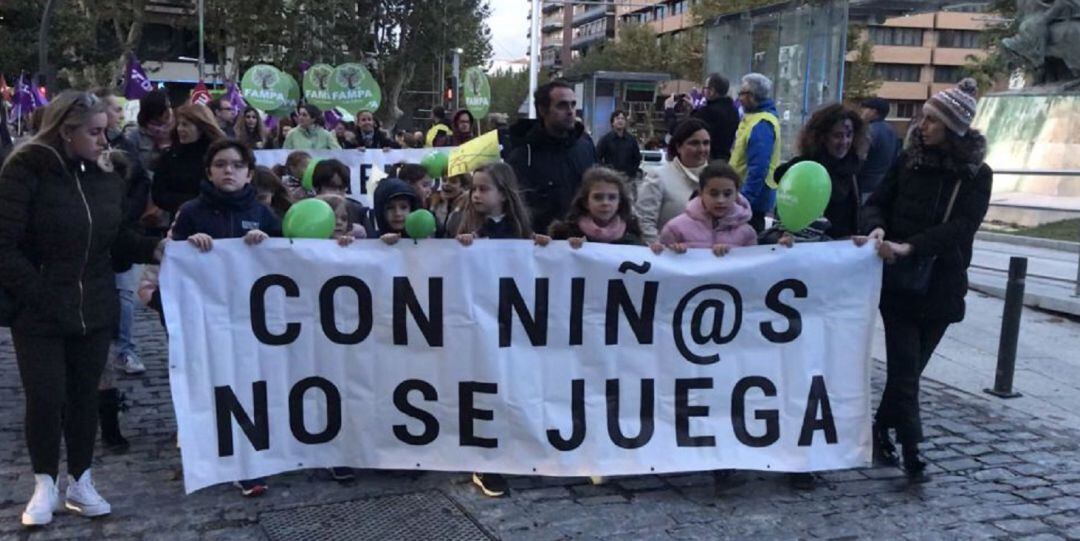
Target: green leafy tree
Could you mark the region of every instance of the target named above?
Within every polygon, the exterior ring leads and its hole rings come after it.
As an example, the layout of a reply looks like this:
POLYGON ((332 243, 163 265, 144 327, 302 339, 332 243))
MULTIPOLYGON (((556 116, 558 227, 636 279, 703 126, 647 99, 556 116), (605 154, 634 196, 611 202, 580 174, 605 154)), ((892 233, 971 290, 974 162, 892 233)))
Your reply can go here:
POLYGON ((877 76, 873 59, 873 43, 864 37, 865 27, 853 25, 848 28, 847 43, 847 51, 856 51, 857 55, 853 61, 847 63, 844 74, 844 99, 849 102, 854 102, 874 96, 882 83, 881 79, 877 76))
POLYGON ((489 112, 506 113, 512 122, 519 117, 519 110, 523 102, 527 99, 529 75, 527 70, 517 71, 499 70, 488 76, 492 99, 489 112))
POLYGON ((706 21, 717 16, 748 10, 772 4, 780 3, 786 0, 701 0, 691 7, 691 13, 695 20, 699 23, 706 21))
POLYGON ((40 74, 43 82, 54 92, 60 88, 71 86, 82 87, 118 85, 126 57, 137 45, 141 38, 145 11, 145 0, 7 0, 0 5, 0 70, 15 78, 20 71, 40 74), (43 17, 48 6, 49 17, 43 17))
POLYGON ((1016 0, 994 0, 990 3, 988 11, 990 22, 986 29, 980 34, 980 39, 983 49, 988 52, 984 57, 980 58, 974 55, 968 55, 964 71, 978 82, 980 90, 984 91, 990 88, 998 81, 1008 78, 1015 65, 1009 57, 1007 51, 999 45, 1004 38, 1014 35, 1018 32, 1019 24, 1016 0))
POLYGON ((566 75, 572 77, 602 70, 670 73, 673 78, 699 80, 703 78, 704 49, 704 34, 700 28, 695 28, 675 36, 658 36, 651 25, 630 23, 620 25, 617 40, 576 60, 566 70, 566 75))

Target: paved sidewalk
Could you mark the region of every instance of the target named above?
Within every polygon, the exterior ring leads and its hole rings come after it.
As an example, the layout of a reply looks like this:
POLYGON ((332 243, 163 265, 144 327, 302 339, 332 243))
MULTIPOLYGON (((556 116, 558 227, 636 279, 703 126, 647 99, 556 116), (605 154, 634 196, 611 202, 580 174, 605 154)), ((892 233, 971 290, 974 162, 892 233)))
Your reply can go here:
MULTIPOLYGON (((310 539, 328 539, 348 525, 345 538, 397 538, 560 539, 799 539, 803 538, 928 539, 1080 539, 1080 427, 1063 418, 1020 411, 1000 401, 931 380, 924 382, 924 411, 933 480, 922 486, 908 486, 896 468, 882 468, 829 472, 818 475, 819 487, 811 492, 793 491, 779 474, 740 472, 730 485, 718 486, 709 473, 616 478, 596 487, 585 479, 513 478, 511 497, 491 500, 477 493, 465 474, 367 471, 352 485, 338 485, 320 471, 301 471, 270 478, 271 491, 264 498, 245 500, 232 487, 216 486, 184 497, 165 365, 165 339, 151 313, 140 311, 136 332, 149 372, 145 377, 119 379, 134 405, 122 422, 134 445, 127 455, 99 454, 96 467, 98 486, 113 504, 113 517, 90 521, 62 513, 49 528, 29 533, 17 521, 33 484, 21 431, 23 402, 8 334, 0 332, 0 539, 269 539, 300 538, 300 526, 310 524, 310 539)), ((875 362, 874 385, 880 390, 883 364, 875 362)), ((964 330, 950 331, 949 339, 966 340, 964 330)), ((990 312, 989 305, 976 302, 975 311, 990 312)), ((956 356, 948 341, 941 353, 956 356)))
MULTIPOLYGON (((1023 238, 1008 242, 975 240, 971 269, 969 273, 970 287, 978 291, 1004 298, 1010 260, 1014 256, 1027 257, 1028 265, 1025 292, 1025 305, 1080 317, 1080 297, 1075 296, 1075 287, 1077 276, 1078 254, 1072 251, 1025 245, 1023 238)), ((997 238, 1008 239, 1006 235, 996 235, 997 238)))

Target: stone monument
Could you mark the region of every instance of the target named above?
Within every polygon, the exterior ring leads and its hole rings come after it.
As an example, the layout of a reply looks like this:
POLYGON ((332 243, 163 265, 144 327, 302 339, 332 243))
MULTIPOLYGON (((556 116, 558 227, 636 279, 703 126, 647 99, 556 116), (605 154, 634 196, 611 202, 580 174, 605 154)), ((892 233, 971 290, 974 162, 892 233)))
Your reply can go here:
MULTIPOLYGON (((1002 40, 1001 45, 1009 54, 1011 63, 1024 71, 1029 86, 987 95, 981 99, 974 125, 984 133, 988 142, 988 163, 997 170, 1063 170, 1080 171, 1080 0, 1017 0, 1019 22, 1017 34, 1002 40)), ((1027 226, 1080 216, 1080 176, 1017 175, 1000 173, 995 175, 994 193, 987 219, 1027 226)))

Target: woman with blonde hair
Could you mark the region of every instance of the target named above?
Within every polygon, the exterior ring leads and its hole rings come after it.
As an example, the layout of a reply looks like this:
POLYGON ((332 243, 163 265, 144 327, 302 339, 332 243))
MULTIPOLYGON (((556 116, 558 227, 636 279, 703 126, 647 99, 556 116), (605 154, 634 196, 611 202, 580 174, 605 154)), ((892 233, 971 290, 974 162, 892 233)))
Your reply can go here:
POLYGON ((113 267, 114 262, 147 263, 160 258, 159 238, 140 236, 124 224, 124 184, 106 153, 107 118, 105 102, 88 92, 64 91, 46 107, 38 134, 8 157, 0 172, 0 312, 11 329, 17 363, 26 399, 25 432, 36 488, 21 518, 25 526, 42 526, 51 523, 54 510, 61 505, 58 479, 61 437, 66 442, 68 478, 63 506, 78 515, 92 517, 111 513, 110 504, 97 493, 90 473, 98 420, 98 383, 105 366, 119 310, 113 267))

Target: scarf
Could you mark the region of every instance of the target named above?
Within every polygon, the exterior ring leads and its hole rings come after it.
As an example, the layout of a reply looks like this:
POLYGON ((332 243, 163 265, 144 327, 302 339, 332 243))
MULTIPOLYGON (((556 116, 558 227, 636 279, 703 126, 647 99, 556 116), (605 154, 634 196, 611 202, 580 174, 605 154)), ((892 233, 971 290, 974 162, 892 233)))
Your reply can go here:
POLYGON ((600 226, 589 216, 583 216, 578 220, 577 225, 589 240, 606 243, 611 243, 619 240, 625 235, 627 227, 625 222, 618 216, 615 216, 607 226, 600 226))
POLYGON ((699 183, 699 175, 707 165, 707 163, 697 167, 689 168, 684 165, 677 156, 672 161, 676 169, 681 172, 696 185, 699 183))

